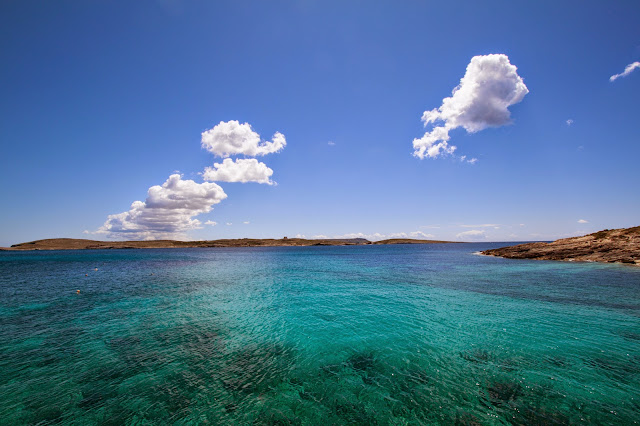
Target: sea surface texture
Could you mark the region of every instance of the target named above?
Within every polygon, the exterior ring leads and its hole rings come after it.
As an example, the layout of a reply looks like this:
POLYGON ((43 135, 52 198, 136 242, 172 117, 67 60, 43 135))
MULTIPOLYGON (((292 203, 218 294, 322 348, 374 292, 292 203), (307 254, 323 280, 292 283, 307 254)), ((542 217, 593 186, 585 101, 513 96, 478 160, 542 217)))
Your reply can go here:
POLYGON ((345 424, 633 424, 640 421, 640 268, 621 265, 497 259, 473 254, 500 244, 438 244, 426 245, 267 248, 0 252, 0 424, 7 424, 345 424))

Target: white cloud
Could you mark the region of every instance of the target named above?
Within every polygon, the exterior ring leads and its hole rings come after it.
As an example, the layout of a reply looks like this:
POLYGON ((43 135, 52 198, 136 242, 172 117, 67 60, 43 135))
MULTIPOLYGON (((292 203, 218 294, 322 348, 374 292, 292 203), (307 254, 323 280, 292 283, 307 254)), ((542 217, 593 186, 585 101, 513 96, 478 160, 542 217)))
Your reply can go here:
POLYGON ((90 234, 91 232, 87 230, 85 230, 81 233, 86 234, 90 234))
POLYGON ((583 224, 590 223, 588 221, 583 219, 579 219, 577 222, 581 224, 583 224))
POLYGON ((330 146, 334 146, 336 145, 335 142, 331 141, 328 141, 328 145, 330 146))
POLYGON ((216 226, 218 223, 214 221, 208 220, 203 224, 210 226, 216 226))
POLYGON ((423 238, 425 239, 434 238, 436 237, 432 234, 428 234, 420 231, 413 231, 415 232, 410 232, 409 235, 410 238, 423 238))
MULTIPOLYGON (((317 234, 319 235, 316 235, 309 237, 309 239, 327 239, 331 238, 327 236, 322 234, 317 234)), ((298 233, 298 234, 295 235, 295 238, 306 239, 308 238, 306 236, 307 235, 298 233)))
POLYGON ((232 223, 231 222, 227 222, 226 225, 227 226, 232 226, 232 223))
POLYGON ((469 230, 471 231, 466 231, 456 234, 456 238, 460 239, 473 240, 479 240, 484 239, 486 238, 486 234, 484 230, 469 230))
POLYGON ((250 224, 250 221, 245 221, 242 223, 246 225, 250 224))
POLYGON ((222 163, 214 163, 214 167, 206 167, 202 177, 208 181, 239 182, 245 183, 250 182, 262 183, 270 185, 276 184, 270 178, 273 174, 273 170, 263 163, 255 159, 236 159, 235 161, 229 158, 225 158, 222 163))
POLYGON ((574 122, 574 120, 573 119, 570 119, 566 120, 566 122, 567 126, 571 126, 574 122))
POLYGON ((459 158, 461 162, 466 162, 472 164, 474 164, 479 160, 476 158, 467 159, 467 156, 465 155, 463 155, 460 157, 459 158))
POLYGON ((421 231, 416 231, 408 233, 404 232, 384 234, 380 233, 365 234, 363 233, 350 233, 342 235, 337 235, 333 237, 337 239, 342 239, 363 238, 372 241, 377 241, 387 239, 401 238, 422 239, 431 239, 435 238, 434 235, 425 233, 421 231))
POLYGON ((202 133, 201 143, 203 147, 215 155, 222 157, 226 157, 233 155, 241 154, 252 157, 264 155, 281 151, 286 145, 286 140, 284 135, 278 132, 273 135, 273 142, 261 141, 259 133, 254 132, 248 123, 241 124, 235 120, 231 120, 227 122, 221 122, 212 128, 202 133))
POLYGON ((624 71, 621 73, 613 75, 609 78, 610 82, 612 82, 621 77, 625 77, 627 76, 636 69, 640 67, 640 62, 636 61, 626 66, 624 71))
POLYGON ((466 224, 461 224, 460 227, 468 228, 487 227, 492 227, 496 228, 500 226, 499 224, 470 224, 472 225, 466 224))
POLYGON ((207 182, 199 184, 191 180, 183 180, 179 174, 172 174, 162 186, 157 185, 149 188, 146 200, 133 202, 129 211, 110 215, 96 233, 104 234, 111 238, 118 238, 135 239, 184 238, 186 231, 200 228, 201 222, 193 217, 200 214, 210 212, 214 205, 224 200, 227 196, 221 187, 214 183, 207 182))
POLYGON ((422 120, 426 126, 432 124, 432 129, 424 134, 422 138, 413 140, 414 156, 421 158, 436 158, 441 155, 453 154, 457 147, 448 144, 450 130, 460 127, 464 128, 468 133, 474 133, 489 127, 497 127, 510 123, 510 114, 508 107, 521 101, 528 92, 527 88, 522 79, 517 73, 517 68, 509 62, 509 58, 503 54, 493 54, 489 55, 477 56, 472 58, 460 83, 452 92, 452 96, 444 99, 440 107, 423 113, 422 120), (436 126, 435 122, 442 122, 442 125, 436 126))

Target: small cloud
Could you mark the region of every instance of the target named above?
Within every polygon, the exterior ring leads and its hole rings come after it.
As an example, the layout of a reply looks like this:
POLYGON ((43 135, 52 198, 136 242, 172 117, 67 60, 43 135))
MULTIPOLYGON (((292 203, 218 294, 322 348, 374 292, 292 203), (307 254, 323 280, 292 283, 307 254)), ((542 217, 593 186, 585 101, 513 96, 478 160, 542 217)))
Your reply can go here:
POLYGON ((493 227, 497 229, 499 229, 500 224, 479 224, 467 225, 463 224, 458 226, 466 228, 489 227, 493 227))
POLYGON ((242 223, 246 225, 250 224, 250 221, 245 221, 242 223))
POLYGON ((425 239, 434 238, 436 237, 432 234, 428 234, 421 231, 413 231, 415 232, 410 232, 409 235, 412 238, 423 238, 425 239))
POLYGON ((522 223, 518 225, 521 227, 524 227, 526 225, 522 223))
POLYGON ((468 230, 470 231, 465 231, 457 234, 456 237, 457 238, 461 239, 476 240, 486 239, 486 234, 484 230, 468 230))
POLYGON ((568 119, 567 121, 566 119, 566 124, 567 126, 571 126, 574 122, 574 120, 572 119, 568 119))
POLYGON ((315 235, 310 238, 312 239, 328 239, 329 237, 325 235, 321 234, 317 234, 319 235, 315 235))
POLYGON ((624 71, 621 73, 613 75, 609 78, 610 82, 612 82, 621 77, 625 77, 627 76, 636 69, 640 67, 640 62, 636 61, 626 66, 624 71))
POLYGON ((217 224, 217 222, 209 220, 208 220, 203 224, 211 226, 216 226, 217 224))
POLYGON ((467 156, 465 155, 463 155, 460 157, 459 158, 461 162, 466 162, 470 164, 474 164, 479 160, 476 158, 467 159, 467 156))
POLYGON ((256 156, 260 156, 281 151, 286 145, 286 140, 284 135, 277 131, 273 136, 273 141, 262 141, 259 134, 254 131, 248 123, 241 124, 235 120, 231 120, 227 122, 222 122, 210 129, 202 133, 201 143, 203 147, 215 155, 225 158, 231 155, 241 154, 252 157, 256 156))
POLYGON ((87 230, 85 230, 81 233, 86 234, 90 234, 91 232, 87 230))
POLYGON ((276 183, 269 178, 273 175, 273 170, 263 163, 255 159, 236 159, 235 161, 229 158, 225 158, 222 163, 214 163, 214 168, 206 167, 203 176, 204 180, 209 181, 238 182, 244 183, 251 182, 261 183, 271 185, 276 183))
POLYGON ((231 222, 227 222, 226 225, 226 226, 230 226, 233 224, 231 222))
POLYGON ((589 223, 588 221, 583 219, 579 219, 577 222, 577 223, 584 224, 589 223))
POLYGON ((328 141, 327 145, 328 144, 330 146, 334 146, 336 145, 335 142, 331 141, 328 141))
POLYGON ((401 232, 385 234, 379 233, 378 232, 370 234, 358 233, 350 233, 342 235, 337 235, 333 238, 340 239, 363 238, 372 241, 377 241, 387 239, 396 239, 400 238, 405 239, 409 238, 414 239, 426 239, 435 238, 434 235, 425 233, 421 231, 414 231, 409 233, 405 232, 401 232))

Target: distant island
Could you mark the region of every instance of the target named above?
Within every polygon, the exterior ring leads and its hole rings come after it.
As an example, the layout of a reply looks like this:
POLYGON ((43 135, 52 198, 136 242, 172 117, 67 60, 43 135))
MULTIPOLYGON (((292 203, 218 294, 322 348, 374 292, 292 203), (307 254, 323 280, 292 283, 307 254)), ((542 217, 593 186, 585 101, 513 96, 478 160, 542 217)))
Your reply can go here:
POLYGON ((541 242, 524 244, 482 251, 481 254, 516 259, 529 259, 575 261, 613 262, 640 265, 640 226, 636 227, 608 230, 608 229, 579 237, 561 239, 548 243, 541 242))
POLYGON ((298 246, 331 246, 397 244, 421 244, 444 243, 454 243, 447 241, 408 239, 390 239, 373 242, 363 238, 341 239, 313 239, 291 238, 285 237, 281 239, 253 239, 249 238, 237 239, 227 239, 200 241, 157 240, 143 241, 98 241, 82 239, 60 238, 39 240, 12 245, 8 248, 0 248, 0 250, 22 251, 31 250, 77 250, 100 249, 133 249, 156 248, 193 248, 198 247, 202 248, 213 247, 275 247, 298 246))

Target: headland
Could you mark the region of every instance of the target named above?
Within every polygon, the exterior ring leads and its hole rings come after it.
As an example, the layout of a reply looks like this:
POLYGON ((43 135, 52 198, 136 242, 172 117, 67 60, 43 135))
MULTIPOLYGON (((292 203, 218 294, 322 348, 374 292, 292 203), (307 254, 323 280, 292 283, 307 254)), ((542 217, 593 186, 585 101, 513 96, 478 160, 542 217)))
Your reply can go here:
POLYGON ((561 239, 549 243, 541 242, 530 243, 482 251, 481 254, 516 259, 528 259, 574 261, 584 261, 618 263, 640 265, 640 226, 636 227, 616 229, 607 229, 583 236, 561 239))

